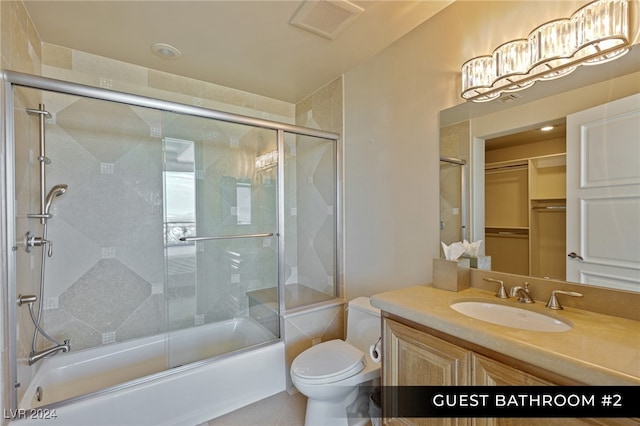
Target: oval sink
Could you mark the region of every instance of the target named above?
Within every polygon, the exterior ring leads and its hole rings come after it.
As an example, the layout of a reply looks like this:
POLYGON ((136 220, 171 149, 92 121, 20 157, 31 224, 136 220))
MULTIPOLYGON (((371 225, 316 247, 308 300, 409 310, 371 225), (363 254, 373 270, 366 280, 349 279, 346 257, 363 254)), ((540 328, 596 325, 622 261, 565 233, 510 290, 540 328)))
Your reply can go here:
POLYGON ((516 307, 486 302, 472 301, 462 301, 450 304, 450 307, 456 311, 472 318, 504 326, 523 330, 553 332, 560 332, 570 330, 572 326, 560 320, 543 314, 516 307))

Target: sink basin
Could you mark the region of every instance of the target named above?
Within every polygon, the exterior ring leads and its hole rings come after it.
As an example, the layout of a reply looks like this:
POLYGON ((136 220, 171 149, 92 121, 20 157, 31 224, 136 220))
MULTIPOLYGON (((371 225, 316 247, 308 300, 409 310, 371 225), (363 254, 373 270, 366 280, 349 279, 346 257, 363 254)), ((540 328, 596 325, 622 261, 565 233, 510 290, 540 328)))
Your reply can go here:
POLYGON ((566 331, 572 328, 570 324, 549 316, 539 313, 517 307, 487 302, 473 301, 461 301, 450 304, 451 308, 462 314, 472 318, 512 328, 533 331, 558 332, 566 331))

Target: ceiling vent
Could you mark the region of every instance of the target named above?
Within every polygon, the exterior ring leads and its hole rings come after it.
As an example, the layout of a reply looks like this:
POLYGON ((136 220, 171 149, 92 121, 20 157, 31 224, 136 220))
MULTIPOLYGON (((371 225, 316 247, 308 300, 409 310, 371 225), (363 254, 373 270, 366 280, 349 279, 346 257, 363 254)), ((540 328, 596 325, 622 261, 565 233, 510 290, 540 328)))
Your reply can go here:
POLYGON ((346 0, 306 0, 290 21, 291 24, 331 40, 335 39, 338 35, 364 11, 364 9, 346 0))

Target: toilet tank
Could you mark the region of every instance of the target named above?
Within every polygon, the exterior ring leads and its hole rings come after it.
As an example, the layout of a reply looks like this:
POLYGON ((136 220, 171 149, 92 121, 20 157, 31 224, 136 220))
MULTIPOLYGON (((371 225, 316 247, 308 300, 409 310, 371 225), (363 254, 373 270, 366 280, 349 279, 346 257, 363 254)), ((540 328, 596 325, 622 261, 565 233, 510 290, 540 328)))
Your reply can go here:
POLYGON ((371 345, 375 344, 381 335, 381 329, 380 310, 372 306, 368 297, 359 297, 352 300, 348 303, 347 314, 347 330, 346 341, 355 347, 367 354, 371 345))

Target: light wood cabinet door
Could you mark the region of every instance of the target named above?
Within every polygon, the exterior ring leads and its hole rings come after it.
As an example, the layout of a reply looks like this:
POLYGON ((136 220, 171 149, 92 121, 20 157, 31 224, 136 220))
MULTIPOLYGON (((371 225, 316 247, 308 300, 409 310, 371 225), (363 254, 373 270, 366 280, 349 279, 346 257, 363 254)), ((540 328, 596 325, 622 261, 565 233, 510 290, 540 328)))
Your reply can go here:
POLYGON ((383 368, 385 373, 383 378, 385 386, 467 385, 471 366, 471 352, 467 350, 392 320, 385 319, 385 326, 383 368))
MULTIPOLYGON (((554 384, 489 358, 474 353, 472 357, 472 385, 491 386, 554 386, 554 384)), ((477 426, 537 426, 541 425, 560 426, 584 425, 599 426, 626 426, 637 425, 637 419, 603 419, 553 418, 474 418, 472 425, 477 426)))
MULTIPOLYGON (((389 386, 469 385, 471 352, 467 350, 392 320, 384 318, 384 328, 383 385, 389 386)), ((470 425, 470 419, 458 418, 386 418, 385 425, 427 425, 431 426, 464 425, 470 425)))
POLYGON ((472 357, 472 385, 491 386, 550 386, 554 384, 526 373, 489 358, 474 353, 472 357))

